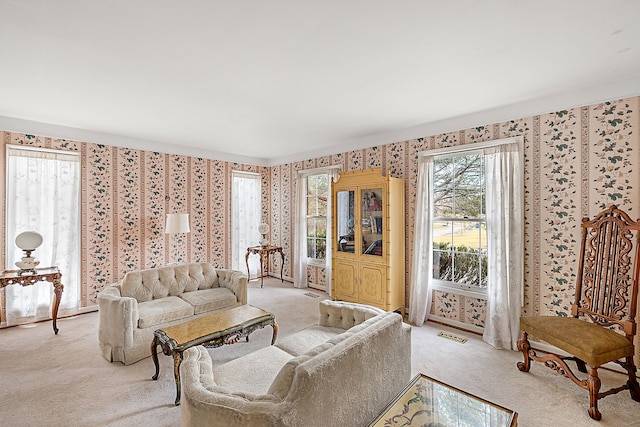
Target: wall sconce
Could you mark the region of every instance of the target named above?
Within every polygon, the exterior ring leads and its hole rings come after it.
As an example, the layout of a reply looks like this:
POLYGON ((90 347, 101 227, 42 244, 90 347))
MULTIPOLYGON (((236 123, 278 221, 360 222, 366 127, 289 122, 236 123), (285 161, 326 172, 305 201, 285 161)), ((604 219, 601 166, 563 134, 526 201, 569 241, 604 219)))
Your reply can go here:
POLYGON ((39 233, 32 231, 21 232, 16 238, 15 241, 16 246, 24 251, 25 255, 21 258, 22 259, 14 264, 20 269, 20 274, 29 273, 35 273, 35 267, 40 263, 31 256, 32 252, 42 244, 44 238, 39 233))
MULTIPOLYGON (((189 214, 185 213, 174 213, 172 214, 167 214, 166 220, 165 231, 166 234, 173 234, 188 233, 190 232, 189 219, 189 214)), ((174 243, 175 263, 179 263, 180 259, 178 257, 177 237, 174 235, 174 243)))

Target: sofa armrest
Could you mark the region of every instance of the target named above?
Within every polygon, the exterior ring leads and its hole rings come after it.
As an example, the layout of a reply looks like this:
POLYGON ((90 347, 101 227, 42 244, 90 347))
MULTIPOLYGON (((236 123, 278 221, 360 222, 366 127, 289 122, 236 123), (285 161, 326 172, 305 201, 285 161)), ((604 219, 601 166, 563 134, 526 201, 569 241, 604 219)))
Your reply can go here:
POLYGON ((324 300, 319 303, 320 314, 319 323, 320 326, 336 327, 344 329, 348 329, 378 315, 386 313, 384 310, 374 307, 366 305, 339 301, 324 300))
POLYGON ((103 354, 107 349, 111 353, 111 357, 104 356, 111 361, 122 361, 120 355, 123 349, 133 346, 133 332, 137 327, 139 316, 137 302, 136 298, 126 297, 122 297, 119 288, 115 286, 108 286, 98 293, 99 323, 99 340, 103 349, 103 354))
POLYGON ((283 424, 278 421, 280 414, 276 409, 283 401, 272 394, 259 395, 255 394, 235 392, 217 385, 214 378, 211 358, 206 348, 202 346, 196 346, 188 349, 184 352, 184 359, 181 365, 182 386, 181 403, 182 426, 203 427, 214 425, 224 425, 230 427, 239 427, 249 425, 253 427, 271 427, 283 424))
POLYGON ((235 294, 238 301, 241 305, 247 304, 247 277, 240 271, 228 269, 215 269, 218 276, 219 285, 230 289, 235 294))

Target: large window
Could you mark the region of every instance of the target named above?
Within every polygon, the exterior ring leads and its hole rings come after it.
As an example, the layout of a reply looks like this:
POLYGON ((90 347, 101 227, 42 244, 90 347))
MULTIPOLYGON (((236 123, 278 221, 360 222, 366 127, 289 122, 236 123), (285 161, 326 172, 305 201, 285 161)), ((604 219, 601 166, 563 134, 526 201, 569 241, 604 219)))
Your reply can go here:
POLYGON ((484 158, 482 151, 472 151, 449 155, 434 156, 433 173, 433 218, 431 234, 433 239, 433 272, 434 286, 462 288, 484 293, 487 286, 487 223, 485 203, 484 158))
MULTIPOLYGON (((10 268, 25 254, 15 245, 15 237, 23 231, 35 231, 42 235, 43 243, 33 254, 40 263, 39 267, 58 266, 62 273, 64 289, 60 303, 59 316, 72 314, 78 311, 80 298, 80 173, 80 153, 7 144, 6 219, 6 266, 10 268)), ((9 326, 49 318, 54 297, 53 289, 50 283, 40 282, 30 286, 10 286, 6 288, 6 321, 9 326)))
POLYGON ((250 257, 246 261, 246 248, 259 244, 261 235, 258 231, 258 226, 262 222, 261 205, 261 174, 233 170, 232 175, 231 228, 232 268, 246 273, 249 279, 252 271, 258 277, 260 268, 259 257, 250 257), (249 271, 247 271, 247 261, 249 265, 249 271))
POLYGON ((327 172, 310 175, 307 177, 306 196, 306 218, 307 240, 307 258, 310 263, 319 262, 324 264, 326 258, 327 246, 328 210, 329 186, 329 176, 327 172))

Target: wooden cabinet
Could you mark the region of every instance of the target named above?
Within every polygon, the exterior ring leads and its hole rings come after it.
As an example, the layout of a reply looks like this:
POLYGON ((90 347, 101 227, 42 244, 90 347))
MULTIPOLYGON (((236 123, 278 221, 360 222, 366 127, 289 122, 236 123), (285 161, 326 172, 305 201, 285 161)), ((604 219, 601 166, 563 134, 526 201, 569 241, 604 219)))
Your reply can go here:
POLYGON ((334 241, 332 257, 332 299, 367 304, 389 311, 401 310, 403 317, 405 309, 405 265, 404 180, 382 175, 380 169, 340 173, 337 181, 333 183, 332 196, 332 234, 334 241))

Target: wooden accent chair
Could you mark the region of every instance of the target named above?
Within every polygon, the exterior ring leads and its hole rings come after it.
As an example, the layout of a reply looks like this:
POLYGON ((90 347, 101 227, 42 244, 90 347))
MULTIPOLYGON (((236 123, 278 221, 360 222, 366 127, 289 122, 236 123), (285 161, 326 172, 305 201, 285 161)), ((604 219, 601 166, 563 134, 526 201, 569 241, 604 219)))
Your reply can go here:
POLYGON ((640 402, 640 389, 636 375, 637 368, 634 363, 634 338, 636 334, 636 316, 640 267, 640 254, 638 250, 640 222, 631 220, 629 216, 614 205, 597 215, 593 220, 583 218, 581 249, 577 274, 575 302, 572 307, 572 317, 554 316, 520 317, 522 335, 517 344, 524 357, 524 362, 517 362, 519 371, 529 372, 531 361, 541 362, 589 392, 590 405, 587 412, 594 421, 602 418, 596 404, 600 398, 628 389, 633 400, 640 402), (618 387, 600 393, 601 381, 598 376, 598 368, 609 362, 615 362, 627 371, 628 382, 618 387), (566 352, 571 356, 550 353, 545 356, 537 356, 528 340, 528 333, 566 352), (567 365, 566 360, 574 360, 580 372, 587 373, 585 362, 589 369, 587 379, 580 380, 567 365))

